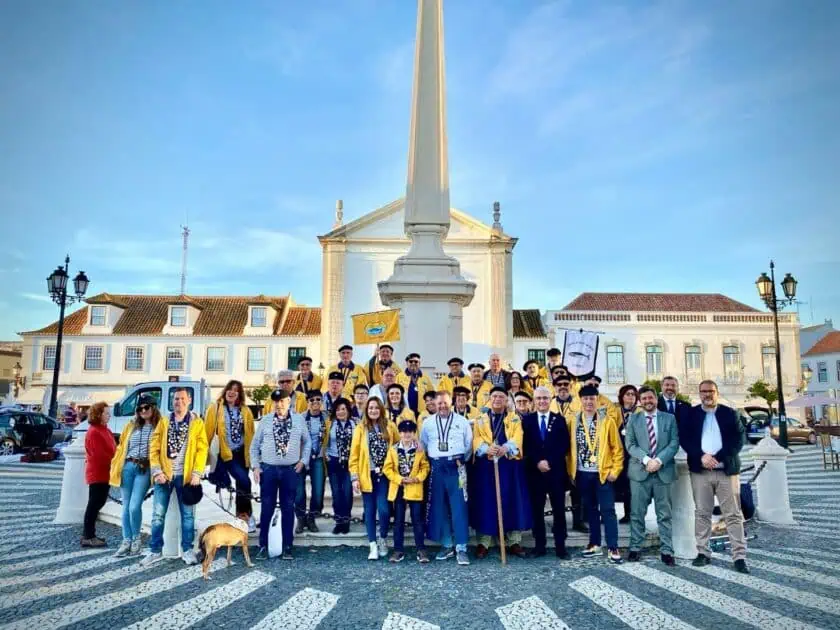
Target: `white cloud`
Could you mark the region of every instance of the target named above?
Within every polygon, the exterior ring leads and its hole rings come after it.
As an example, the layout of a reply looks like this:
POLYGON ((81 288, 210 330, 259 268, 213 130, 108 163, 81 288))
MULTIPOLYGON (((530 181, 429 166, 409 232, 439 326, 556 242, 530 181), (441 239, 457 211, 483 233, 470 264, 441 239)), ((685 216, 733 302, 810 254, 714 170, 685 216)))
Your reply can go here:
POLYGON ((46 295, 37 294, 33 293, 24 292, 19 294, 21 298, 22 297, 26 299, 35 301, 48 303, 52 302, 51 298, 46 295))

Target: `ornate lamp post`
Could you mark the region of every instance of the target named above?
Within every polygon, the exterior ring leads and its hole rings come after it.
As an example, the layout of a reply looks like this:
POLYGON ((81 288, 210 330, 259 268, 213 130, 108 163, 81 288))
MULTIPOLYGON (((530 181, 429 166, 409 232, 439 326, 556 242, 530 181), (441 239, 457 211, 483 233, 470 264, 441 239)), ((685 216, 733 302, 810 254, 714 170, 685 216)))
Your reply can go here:
POLYGON ((66 305, 83 300, 89 284, 89 280, 84 271, 80 271, 73 280, 73 288, 76 295, 68 295, 67 289, 70 257, 66 255, 64 267, 58 266, 47 279, 49 293, 51 298, 60 308, 51 394, 48 415, 55 418, 57 411, 57 396, 62 345, 65 311, 66 305))
POLYGON ((14 384, 14 388, 13 392, 15 400, 19 395, 20 387, 23 382, 25 388, 25 377, 21 378, 22 367, 20 363, 21 362, 17 362, 13 367, 14 384))
POLYGON ((813 372, 807 364, 802 370, 803 389, 803 393, 807 392, 808 387, 813 375, 813 372))
POLYGON ((783 308, 795 302, 797 282, 791 274, 787 273, 781 283, 785 298, 777 298, 774 268, 774 261, 770 260, 770 278, 763 272, 755 283, 761 298, 773 314, 775 339, 775 353, 778 397, 779 425, 779 443, 783 448, 788 448, 786 414, 783 389, 778 314, 783 308))

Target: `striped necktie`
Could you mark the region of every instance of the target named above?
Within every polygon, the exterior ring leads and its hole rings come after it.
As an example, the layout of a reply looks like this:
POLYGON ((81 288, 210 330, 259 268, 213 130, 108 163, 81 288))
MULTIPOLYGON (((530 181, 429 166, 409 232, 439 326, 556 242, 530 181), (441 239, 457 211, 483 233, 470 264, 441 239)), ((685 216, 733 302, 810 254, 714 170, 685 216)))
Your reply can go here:
POLYGON ((656 451, 657 443, 653 416, 649 415, 647 417, 647 427, 649 438, 650 445, 650 449, 649 453, 651 457, 655 457, 656 451))

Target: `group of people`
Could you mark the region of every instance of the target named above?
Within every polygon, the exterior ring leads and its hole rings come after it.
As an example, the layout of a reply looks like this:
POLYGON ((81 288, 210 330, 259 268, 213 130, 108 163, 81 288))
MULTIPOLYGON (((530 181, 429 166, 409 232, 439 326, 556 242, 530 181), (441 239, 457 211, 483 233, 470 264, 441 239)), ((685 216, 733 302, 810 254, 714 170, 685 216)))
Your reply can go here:
MULTIPOLYGON (((700 404, 693 407, 678 399, 678 381, 671 376, 663 380, 661 397, 650 387, 623 386, 615 403, 599 392, 599 376, 573 377, 563 363, 559 349, 550 349, 546 366, 527 360, 521 372, 503 369, 499 355, 490 355, 489 367, 452 358, 437 385, 423 371, 418 353, 408 354, 403 369, 393 361, 393 348, 384 343, 366 366, 354 364, 352 346, 338 348, 340 360, 328 370, 326 380, 313 373, 311 358, 300 359, 297 374, 283 370, 258 422, 246 404, 242 383, 232 379, 202 419, 190 410, 189 392, 176 392, 170 417, 162 417, 153 398, 144 396, 110 460, 108 483, 122 489, 124 538, 117 555, 139 554, 140 506, 151 482, 155 483, 151 544, 144 564, 161 559, 163 523, 173 491, 181 511, 183 559, 193 563, 194 511, 191 488, 200 484, 211 443, 219 456, 212 478, 218 485, 236 481, 236 514, 253 525, 251 475, 260 488, 259 558, 267 558, 269 527, 279 505, 284 559, 292 559, 294 536, 306 530, 317 532, 327 479, 331 489, 336 535, 349 533, 353 496, 361 494, 371 561, 389 556, 386 540, 393 519, 392 563, 404 560, 406 511, 410 512, 417 562, 428 563, 427 539, 440 544, 436 559, 470 563, 467 547, 471 527, 476 535, 475 559, 484 559, 494 545, 505 545, 507 552, 518 557, 547 555, 546 498, 554 514, 552 529, 555 555, 567 560, 566 492, 571 494, 573 528, 590 533, 583 557, 601 556, 602 526, 609 560, 614 563, 640 560, 648 506, 654 501, 664 564, 675 565, 671 540, 671 485, 676 477, 674 458, 681 445, 687 454, 695 503, 696 566, 710 563, 709 539, 716 496, 731 540, 735 569, 748 573, 739 493, 740 451, 744 443, 744 430, 733 409, 719 403, 714 381, 699 384, 700 404), (630 547, 625 559, 618 550, 617 499, 624 501, 624 521, 630 523, 630 547), (529 554, 522 546, 522 532, 532 530, 535 547, 529 554)), ((92 485, 89 511, 98 512, 100 474, 92 485)), ((92 525, 86 519, 84 544, 98 545, 92 525)), ((93 407, 88 441, 99 435, 93 407)), ((96 412, 107 423, 107 408, 96 412)))

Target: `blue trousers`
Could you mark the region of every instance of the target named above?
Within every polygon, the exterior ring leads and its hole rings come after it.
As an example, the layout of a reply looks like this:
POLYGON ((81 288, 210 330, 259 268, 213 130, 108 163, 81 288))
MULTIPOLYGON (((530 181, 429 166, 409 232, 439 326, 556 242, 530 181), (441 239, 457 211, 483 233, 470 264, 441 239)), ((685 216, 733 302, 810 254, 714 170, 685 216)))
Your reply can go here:
POLYGON ((346 524, 350 521, 353 498, 351 476, 346 464, 342 465, 337 457, 329 457, 327 461, 327 467, 332 496, 335 520, 336 524, 346 524))
POLYGON ((463 495, 463 489, 459 487, 458 467, 456 462, 442 458, 431 458, 431 465, 432 481, 430 486, 429 515, 428 519, 431 530, 441 532, 440 538, 442 543, 446 543, 447 533, 454 530, 455 546, 457 551, 466 551, 469 535, 468 513, 467 504, 463 495))
POLYGON ((379 522, 379 534, 381 538, 386 538, 388 533, 390 516, 390 507, 388 499, 389 480, 383 475, 371 472, 372 492, 363 492, 364 519, 369 542, 377 542, 377 513, 379 522))
POLYGON ((195 506, 187 506, 182 501, 183 479, 182 475, 176 475, 171 482, 154 485, 153 506, 150 547, 151 553, 161 553, 163 548, 163 535, 165 519, 173 489, 176 494, 181 520, 181 545, 182 551, 192 550, 195 532, 194 523, 195 506))
POLYGON ((150 484, 150 473, 148 468, 145 473, 140 473, 137 464, 125 461, 121 477, 121 498, 123 507, 122 514, 122 530, 123 540, 132 541, 140 538, 142 521, 142 504, 150 484))
POLYGON ((394 547, 395 551, 404 552, 405 514, 407 506, 410 511, 415 545, 418 551, 424 549, 424 526, 423 501, 408 501, 404 499, 404 489, 400 488, 394 503, 395 516, 394 531, 394 547))
POLYGON ((237 492, 236 499, 236 511, 237 515, 242 514, 252 515, 252 506, 251 499, 241 494, 250 495, 252 487, 248 469, 245 462, 244 449, 233 451, 233 456, 231 460, 225 463, 228 473, 235 479, 237 492))
POLYGON ((302 519, 308 516, 313 518, 321 513, 323 509, 323 505, 325 486, 325 473, 323 460, 319 457, 310 458, 309 468, 298 473, 299 479, 295 501, 295 512, 298 518, 302 519), (306 477, 309 476, 312 490, 309 505, 309 510, 306 509, 306 477))
POLYGON ((607 481, 601 485, 598 472, 585 472, 577 471, 575 481, 580 492, 584 513, 588 515, 589 537, 589 545, 601 545, 601 522, 603 521, 606 540, 609 549, 618 549, 618 527, 614 504, 615 502, 614 483, 607 481))
POLYGON ((293 543, 294 521, 294 500, 297 489, 298 477, 293 466, 282 466, 262 464, 261 468, 260 485, 261 510, 259 540, 260 547, 268 547, 268 533, 279 498, 280 515, 284 549, 290 549, 293 543))

